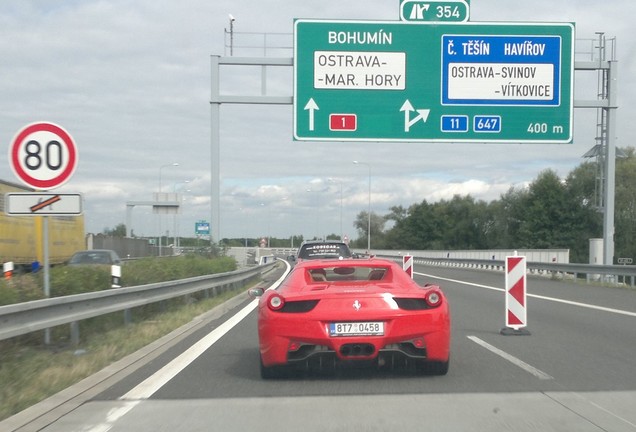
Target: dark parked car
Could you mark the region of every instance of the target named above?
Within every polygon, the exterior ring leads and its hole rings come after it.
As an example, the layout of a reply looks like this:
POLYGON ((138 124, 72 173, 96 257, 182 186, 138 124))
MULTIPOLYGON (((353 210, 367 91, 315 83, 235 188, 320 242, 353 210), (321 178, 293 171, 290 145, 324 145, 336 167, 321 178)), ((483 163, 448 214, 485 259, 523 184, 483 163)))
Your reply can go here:
POLYGON ((104 265, 121 265, 121 259, 115 251, 103 249, 96 249, 94 250, 89 250, 76 252, 71 258, 68 263, 70 265, 89 265, 93 264, 104 265))

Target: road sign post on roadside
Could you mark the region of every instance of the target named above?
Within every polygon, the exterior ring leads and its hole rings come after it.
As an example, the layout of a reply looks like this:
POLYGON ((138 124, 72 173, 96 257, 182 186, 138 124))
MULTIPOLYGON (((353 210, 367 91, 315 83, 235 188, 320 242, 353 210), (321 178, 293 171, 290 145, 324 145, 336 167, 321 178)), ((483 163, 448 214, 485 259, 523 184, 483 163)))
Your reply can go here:
MULTIPOLYGON (((38 122, 27 125, 16 134, 9 147, 9 163, 12 170, 19 180, 34 189, 41 191, 47 191, 61 186, 68 181, 75 171, 78 160, 78 154, 73 138, 65 129, 58 125, 47 122, 38 122)), ((23 210, 20 214, 39 215, 43 216, 42 233, 42 239, 44 295, 50 298, 49 249, 49 236, 48 215, 56 214, 60 207, 69 204, 69 213, 63 213, 76 215, 81 213, 81 197, 77 195, 64 199, 62 194, 8 194, 8 215, 12 208, 23 210)), ((45 344, 50 344, 50 329, 45 330, 45 344)))
POLYGON ((573 24, 513 23, 443 23, 432 25, 409 22, 397 22, 296 20, 294 26, 294 139, 310 141, 463 142, 538 143, 572 143, 574 53, 574 28, 573 24))

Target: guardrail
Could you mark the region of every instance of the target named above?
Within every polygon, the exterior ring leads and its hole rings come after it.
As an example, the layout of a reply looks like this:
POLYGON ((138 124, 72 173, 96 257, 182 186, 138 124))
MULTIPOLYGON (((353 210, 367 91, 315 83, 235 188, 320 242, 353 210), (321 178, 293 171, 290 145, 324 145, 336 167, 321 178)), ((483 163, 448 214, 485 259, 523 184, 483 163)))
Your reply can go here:
MULTIPOLYGON (((636 266, 632 265, 604 265, 582 264, 550 263, 540 262, 526 262, 527 273, 541 275, 571 275, 573 279, 577 280, 584 275, 587 282, 600 280, 607 282, 618 283, 622 277, 624 284, 630 278, 630 286, 635 287, 636 275, 636 266)), ((424 257, 413 255, 414 262, 420 264, 437 266, 470 268, 501 271, 505 271, 505 261, 499 260, 459 259, 437 258, 424 257)), ((402 260, 402 256, 394 255, 377 255, 380 257, 402 260)))
POLYGON ((113 312, 124 311, 124 321, 130 322, 132 308, 204 291, 206 297, 210 295, 214 296, 247 282, 271 268, 275 262, 264 265, 231 272, 132 287, 119 288, 8 305, 0 307, 0 340, 22 335, 64 324, 71 324, 71 342, 76 346, 79 342, 79 321, 113 312))

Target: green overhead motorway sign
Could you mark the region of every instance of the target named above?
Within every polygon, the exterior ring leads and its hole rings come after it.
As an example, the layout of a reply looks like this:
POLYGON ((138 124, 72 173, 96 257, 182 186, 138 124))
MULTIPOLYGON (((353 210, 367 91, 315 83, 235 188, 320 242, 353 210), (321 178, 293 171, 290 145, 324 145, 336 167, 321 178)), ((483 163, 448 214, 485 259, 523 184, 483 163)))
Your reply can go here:
POLYGON ((324 141, 514 142, 543 143, 567 143, 572 142, 574 26, 570 24, 516 23, 457 23, 423 24, 406 22, 337 21, 296 20, 294 32, 294 136, 295 140, 324 141))

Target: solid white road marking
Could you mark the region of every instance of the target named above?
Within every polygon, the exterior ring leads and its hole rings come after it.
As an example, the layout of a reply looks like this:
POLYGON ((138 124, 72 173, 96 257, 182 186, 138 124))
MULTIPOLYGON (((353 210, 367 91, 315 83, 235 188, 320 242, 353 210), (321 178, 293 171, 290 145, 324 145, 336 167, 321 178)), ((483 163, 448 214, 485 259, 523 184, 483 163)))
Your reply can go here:
MULTIPOLYGON (((116 421, 132 410, 143 400, 147 399, 173 378, 227 333, 257 307, 259 300, 255 299, 235 315, 230 318, 154 374, 122 396, 119 400, 126 401, 124 406, 116 408, 108 412, 105 419, 101 423, 82 429, 90 432, 108 432, 114 425, 116 421)), ((287 268, 283 275, 268 289, 273 289, 279 286, 290 270, 290 265, 286 262, 287 268)))
POLYGON ((108 432, 114 425, 117 420, 125 415, 135 407, 141 401, 131 401, 120 407, 114 408, 108 411, 105 421, 97 425, 91 426, 87 428, 82 429, 82 431, 93 432, 108 432))
POLYGON ((550 380, 554 378, 538 369, 504 351, 499 349, 494 346, 489 344, 481 339, 475 336, 468 336, 466 337, 481 346, 487 349, 493 353, 498 355, 508 361, 542 380, 550 380))
POLYGON ((177 375, 227 333, 250 313, 255 309, 258 303, 256 298, 244 308, 196 343, 157 372, 142 382, 120 398, 120 400, 132 400, 147 399, 169 381, 177 375))
MULTIPOLYGON (((257 307, 259 300, 255 299, 235 315, 230 318, 169 363, 157 372, 138 385, 120 398, 120 400, 134 400, 147 399, 169 381, 189 365, 248 315, 257 307)), ((287 269, 284 273, 269 289, 273 289, 279 286, 291 267, 286 261, 287 269)))
MULTIPOLYGON (((497 348, 474 336, 467 336, 469 339, 496 354, 518 366, 541 379, 549 380, 554 378, 539 370, 517 358, 497 348)), ((527 294, 527 297, 535 298, 574 306, 629 316, 636 317, 636 313, 618 309, 610 308, 556 298, 531 294, 527 294)), ((505 292, 505 289, 453 279, 445 278, 433 275, 418 272, 414 272, 415 274, 465 285, 474 286, 480 288, 503 292, 505 292)))

